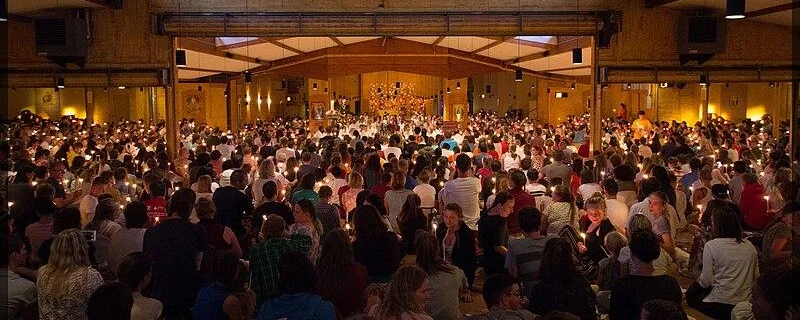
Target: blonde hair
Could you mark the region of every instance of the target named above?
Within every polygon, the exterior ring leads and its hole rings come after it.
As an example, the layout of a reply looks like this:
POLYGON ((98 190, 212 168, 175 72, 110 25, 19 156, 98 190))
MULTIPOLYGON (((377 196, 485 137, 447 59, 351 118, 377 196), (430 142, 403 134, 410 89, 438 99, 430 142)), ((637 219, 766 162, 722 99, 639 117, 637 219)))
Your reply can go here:
POLYGON ((604 245, 608 252, 614 257, 618 257, 621 249, 629 244, 626 237, 620 233, 616 231, 612 231, 605 236, 604 241, 604 245))
POLYGON ((420 288, 428 277, 426 273, 419 267, 412 265, 407 265, 398 269, 389 285, 384 298, 379 305, 378 319, 388 319, 395 318, 405 312, 421 314, 425 314, 425 306, 417 303, 413 297, 413 293, 420 288))
POLYGON ((87 248, 88 246, 83 235, 79 229, 67 229, 58 234, 54 240, 50 249, 51 253, 47 264, 39 269, 37 279, 37 285, 42 291, 54 296, 67 296, 69 288, 69 281, 67 281, 74 272, 82 272, 86 276, 86 272, 90 266, 90 261, 87 248))
POLYGON ((274 163, 271 158, 270 158, 263 160, 259 166, 259 172, 258 170, 259 178, 264 179, 266 179, 274 177, 275 171, 275 167, 274 163))
POLYGON ((348 182, 348 186, 351 188, 356 189, 361 189, 363 186, 363 178, 360 173, 354 171, 354 172, 350 173, 348 182))
POLYGON ((585 208, 591 207, 597 209, 599 209, 605 212, 607 209, 606 200, 604 196, 599 192, 595 192, 592 196, 585 200, 584 205, 585 208))
POLYGON ((197 193, 211 193, 212 178, 208 175, 203 175, 198 178, 196 187, 197 191, 197 193))

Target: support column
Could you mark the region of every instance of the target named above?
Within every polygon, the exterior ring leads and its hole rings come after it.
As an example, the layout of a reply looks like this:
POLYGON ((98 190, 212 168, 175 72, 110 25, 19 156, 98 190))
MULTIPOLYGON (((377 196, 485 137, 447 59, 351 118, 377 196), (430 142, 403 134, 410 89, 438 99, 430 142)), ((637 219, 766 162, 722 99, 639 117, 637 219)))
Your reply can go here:
POLYGON ((170 80, 165 88, 166 106, 166 121, 167 137, 166 135, 167 152, 171 160, 176 157, 178 145, 177 144, 179 140, 177 136, 176 101, 177 72, 175 58, 175 53, 177 49, 177 44, 174 37, 171 39, 170 68, 170 80))
POLYGON ((708 115, 709 95, 710 84, 703 86, 701 84, 701 98, 702 100, 700 110, 700 117, 699 117, 701 121, 704 125, 708 124, 709 119, 708 115))
POLYGON ((599 56, 598 51, 596 37, 592 37, 591 43, 592 53, 591 81, 592 95, 590 114, 590 145, 592 151, 602 151, 602 122, 601 101, 602 95, 598 94, 601 90, 601 84, 597 77, 599 56))
POLYGON ((94 123, 94 101, 93 92, 91 88, 84 88, 84 100, 85 104, 86 122, 89 126, 94 123))
POLYGON ((790 137, 790 152, 789 156, 792 161, 800 161, 796 156, 797 151, 800 150, 800 126, 800 89, 798 86, 800 82, 791 82, 791 107, 789 111, 790 127, 791 134, 790 137))

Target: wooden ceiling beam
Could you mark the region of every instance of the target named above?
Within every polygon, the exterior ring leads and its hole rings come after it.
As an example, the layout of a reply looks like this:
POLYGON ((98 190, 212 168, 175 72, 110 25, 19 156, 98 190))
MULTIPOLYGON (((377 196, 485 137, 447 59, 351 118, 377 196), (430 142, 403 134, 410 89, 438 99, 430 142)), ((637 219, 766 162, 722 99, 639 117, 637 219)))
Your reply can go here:
POLYGON ((217 49, 216 45, 194 38, 180 38, 179 43, 180 48, 225 58, 241 61, 257 64, 269 64, 269 62, 260 60, 254 58, 222 51, 217 49))
MULTIPOLYGON (((575 77, 531 70, 508 65, 501 60, 454 49, 439 47, 433 52, 426 48, 431 48, 425 44, 409 40, 395 38, 387 39, 385 44, 382 38, 350 44, 340 47, 331 47, 313 51, 300 55, 273 61, 270 66, 263 66, 252 70, 254 74, 271 72, 282 73, 290 72, 294 74, 303 70, 319 69, 323 65, 328 66, 337 60, 355 64, 350 71, 355 72, 355 66, 372 70, 389 69, 410 63, 418 66, 425 61, 448 59, 452 64, 461 62, 471 64, 480 67, 480 72, 499 71, 512 72, 520 68, 524 73, 539 77, 564 81, 574 81, 575 77)), ((460 74, 467 72, 454 67, 449 75, 460 74)))
POLYGON ((178 67, 179 70, 195 71, 204 72, 224 73, 227 74, 235 74, 236 72, 227 71, 223 70, 211 69, 202 68, 190 67, 178 67))
POLYGON ((251 45, 255 45, 265 43, 267 43, 271 40, 267 38, 257 38, 257 39, 239 42, 226 45, 216 46, 216 49, 221 51, 225 51, 249 46, 251 45))
POLYGON ((447 36, 440 36, 430 45, 434 46, 438 46, 440 42, 441 43, 446 37, 447 36))
POLYGON ((574 37, 568 38, 564 37, 562 42, 562 37, 558 37, 559 43, 555 47, 555 49, 520 57, 520 58, 509 59, 504 62, 510 64, 526 62, 550 56, 568 52, 577 47, 586 48, 591 46, 591 37, 574 37))
POLYGON ((487 38, 496 40, 505 39, 505 42, 516 44, 544 49, 551 50, 556 48, 556 44, 534 41, 523 39, 519 39, 516 37, 507 37, 503 38, 499 37, 485 37, 487 38))
POLYGON ((268 42, 271 44, 286 50, 288 50, 300 55, 306 54, 306 52, 300 50, 276 40, 269 40, 268 42))
POLYGON ((645 7, 648 8, 653 8, 657 7, 680 1, 681 0, 645 0, 645 7))
POLYGON ((800 1, 795 1, 788 3, 774 6, 760 9, 745 13, 745 18, 751 18, 781 12, 795 9, 800 8, 800 1))
POLYGON ((589 65, 585 65, 581 64, 583 65, 572 65, 568 67, 550 69, 546 70, 542 70, 544 71, 549 72, 556 72, 569 71, 582 69, 592 67, 589 65))
POLYGON ((338 37, 332 36, 331 35, 330 39, 340 47, 342 47, 346 45, 337 38, 338 37))
POLYGON ((487 50, 503 43, 512 38, 510 37, 502 37, 500 38, 495 40, 495 41, 481 47, 470 52, 471 54, 475 54, 479 52, 487 50))

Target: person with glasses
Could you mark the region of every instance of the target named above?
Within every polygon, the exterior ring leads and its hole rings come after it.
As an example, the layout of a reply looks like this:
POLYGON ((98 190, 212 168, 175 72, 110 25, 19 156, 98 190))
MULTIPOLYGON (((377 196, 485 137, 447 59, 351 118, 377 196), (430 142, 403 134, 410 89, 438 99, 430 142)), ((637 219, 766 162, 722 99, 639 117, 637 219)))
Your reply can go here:
POLYGON ((71 204, 80 199, 82 194, 81 190, 78 190, 68 195, 66 191, 68 187, 67 183, 64 183, 64 177, 66 169, 62 162, 54 162, 49 166, 48 171, 49 177, 44 182, 52 186, 55 191, 53 201, 57 207, 62 208, 71 204))
POLYGON ((511 276, 503 274, 499 274, 488 277, 483 284, 483 298, 488 308, 488 312, 484 315, 473 317, 467 319, 482 320, 487 320, 491 319, 498 320, 529 320, 538 319, 538 316, 523 308, 527 301, 521 288, 517 282, 511 276))

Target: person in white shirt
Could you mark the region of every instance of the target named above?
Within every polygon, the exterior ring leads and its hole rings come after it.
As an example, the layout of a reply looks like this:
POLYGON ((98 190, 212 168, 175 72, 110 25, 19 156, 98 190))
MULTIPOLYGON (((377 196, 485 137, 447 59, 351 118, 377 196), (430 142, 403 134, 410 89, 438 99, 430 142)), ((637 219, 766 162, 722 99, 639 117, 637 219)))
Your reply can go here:
POLYGON ((502 155, 503 163, 503 168, 507 171, 511 169, 519 169, 521 160, 520 156, 516 152, 517 146, 514 144, 510 144, 508 152, 502 155))
POLYGON ((125 208, 123 212, 125 219, 125 228, 121 229, 111 237, 107 260, 108 264, 108 270, 116 272, 123 259, 129 254, 135 252, 139 252, 143 250, 143 240, 148 220, 147 211, 147 207, 143 202, 135 201, 128 204, 125 208))
POLYGON ((83 228, 94 219, 94 213, 98 203, 98 199, 97 197, 104 193, 109 186, 108 180, 99 176, 92 179, 91 187, 88 194, 87 194, 80 200, 79 208, 81 215, 81 221, 83 228))
POLYGON ((280 137, 280 144, 281 148, 276 151, 276 153, 275 158, 278 163, 285 163, 285 162, 288 158, 296 156, 294 150, 290 149, 288 146, 288 138, 284 137, 280 137))
POLYGON ((401 154, 402 150, 401 149, 397 147, 397 143, 395 139, 396 138, 392 138, 390 139, 389 140, 389 145, 382 150, 385 159, 389 159, 389 154, 394 154, 397 159, 400 159, 401 154))
POLYGON ((0 237, 0 241, 11 250, 5 251, 4 264, 0 266, 0 281, 3 281, 6 289, 4 289, 0 308, 4 319, 20 319, 23 314, 36 312, 35 305, 37 298, 37 289, 35 284, 31 281, 22 277, 16 272, 19 266, 24 266, 27 255, 24 251, 24 245, 21 237, 13 238, 9 238, 7 234, 3 233, 0 237))
POLYGON ((134 252, 124 257, 118 269, 119 282, 126 284, 132 290, 133 300, 133 305, 131 309, 131 320, 153 320, 160 319, 163 307, 162 303, 158 300, 142 296, 140 292, 148 285, 151 279, 152 260, 149 255, 143 252, 134 252))
MULTIPOLYGON (((546 194, 547 190, 546 186, 538 182, 539 176, 538 170, 531 168, 526 174, 527 180, 528 178, 528 183, 526 184, 525 191, 536 197, 544 196, 546 194)), ((538 204, 538 198, 537 201, 538 204)))
POLYGON ((619 233, 625 234, 627 219, 628 221, 628 212, 629 210, 626 204, 622 200, 617 199, 618 185, 614 179, 605 179, 602 184, 603 188, 603 192, 606 198, 607 216, 619 233))
POLYGON ((220 152, 224 158, 229 159, 231 158, 231 155, 235 148, 233 145, 228 144, 229 140, 227 136, 222 136, 220 139, 220 144, 215 147, 216 150, 220 151, 220 152))
POLYGON ((461 154, 456 159, 456 168, 458 177, 445 183, 442 194, 442 203, 445 205, 451 203, 458 203, 462 208, 464 220, 468 227, 472 230, 477 230, 477 223, 480 213, 478 196, 481 188, 480 180, 474 177, 472 171, 472 161, 467 155, 461 154))
POLYGON ((578 187, 577 192, 581 199, 585 200, 590 198, 594 193, 598 192, 602 192, 602 188, 599 184, 595 182, 594 175, 591 169, 585 168, 581 171, 580 176, 582 184, 578 187))
POLYGON ((338 190, 343 186, 347 185, 347 180, 343 178, 344 174, 342 169, 337 166, 331 167, 331 170, 326 185, 330 187, 332 191, 334 196, 331 197, 330 202, 332 204, 337 205, 341 204, 339 202, 338 190))
POLYGON ((758 275, 758 253, 753 244, 743 238, 742 230, 737 214, 730 210, 719 210, 712 217, 712 233, 714 238, 705 244, 703 252, 703 262, 701 274, 687 291, 687 305, 715 319, 729 319, 734 306, 738 303, 750 300, 751 296, 751 289, 758 275), (703 297, 701 288, 710 288, 710 292, 703 297))
POLYGON ((639 141, 639 145, 638 146, 639 150, 638 155, 642 156, 644 158, 650 158, 653 154, 652 150, 647 144, 647 138, 643 137, 641 137, 639 141))
MULTIPOLYGON (((433 208, 435 205, 436 191, 434 187, 429 184, 431 174, 430 170, 425 169, 418 176, 419 184, 414 187, 412 191, 420 197, 421 201, 420 207, 425 208, 433 208)), ((423 210, 426 214, 430 214, 430 210, 423 210)))

